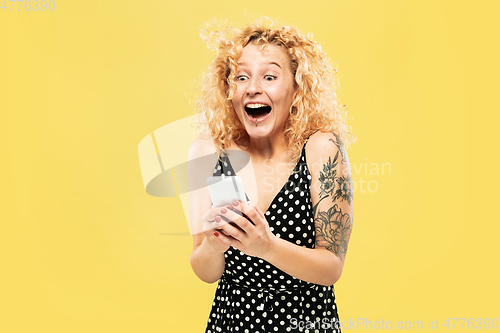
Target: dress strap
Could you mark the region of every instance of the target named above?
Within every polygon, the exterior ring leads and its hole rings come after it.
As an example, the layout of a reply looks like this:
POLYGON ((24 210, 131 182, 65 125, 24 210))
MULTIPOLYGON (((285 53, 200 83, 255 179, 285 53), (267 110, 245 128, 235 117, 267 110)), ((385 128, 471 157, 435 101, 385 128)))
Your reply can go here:
POLYGON ((305 147, 311 136, 317 132, 319 131, 317 130, 315 131, 308 136, 304 142, 302 152, 303 156, 305 153, 305 147))
POLYGON ((311 136, 320 130, 317 130, 315 131, 309 135, 305 141, 305 143, 307 143, 311 136))
MULTIPOLYGON (((237 175, 232 166, 228 155, 225 151, 222 151, 216 164, 214 169, 213 176, 223 176, 221 177, 228 176, 226 177, 233 176, 237 176, 237 175)), ((245 192, 245 196, 248 203, 250 200, 247 194, 245 192)))

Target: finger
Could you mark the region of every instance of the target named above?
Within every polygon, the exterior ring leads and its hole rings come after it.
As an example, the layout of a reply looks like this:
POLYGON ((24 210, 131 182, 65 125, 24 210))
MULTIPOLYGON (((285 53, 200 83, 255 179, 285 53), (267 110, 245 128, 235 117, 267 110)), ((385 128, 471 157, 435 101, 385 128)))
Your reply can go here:
POLYGON ((219 228, 224 231, 225 235, 234 237, 234 238, 239 240, 241 241, 247 236, 247 232, 237 223, 234 221, 230 221, 232 222, 226 223, 219 228))
POLYGON ((233 211, 237 213, 245 218, 249 221, 254 225, 256 225, 255 224, 250 217, 246 215, 242 206, 244 203, 240 201, 234 201, 233 204, 233 211))
MULTIPOLYGON (((221 208, 232 209, 232 206, 228 205, 226 206, 219 206, 211 208, 205 215, 203 219, 204 224, 209 223, 213 224, 217 227, 227 222, 223 217, 221 221, 220 212, 221 208)), ((203 228, 209 229, 213 228, 213 226, 209 226, 211 227, 205 227, 203 228)))
POLYGON ((211 235, 218 239, 221 243, 235 247, 241 245, 241 242, 236 238, 231 235, 226 234, 226 232, 222 229, 221 229, 217 231, 217 234, 213 233, 215 234, 211 235))
POLYGON ((263 218, 258 212, 252 205, 256 206, 255 205, 250 203, 244 203, 240 201, 232 202, 234 203, 232 204, 239 209, 241 209, 242 213, 246 216, 246 218, 252 222, 255 226, 261 223, 263 218))
POLYGON ((236 208, 232 210, 234 211, 229 210, 223 211, 221 211, 221 215, 222 215, 230 220, 238 227, 243 230, 246 234, 250 232, 251 232, 251 228, 253 228, 253 222, 247 217, 245 217, 235 212, 237 210, 236 208))
POLYGON ((264 214, 256 203, 250 202, 248 202, 248 205, 256 210, 263 220, 264 218, 265 220, 264 214))
POLYGON ((203 232, 208 231, 216 229, 220 229, 222 225, 223 225, 227 223, 220 215, 216 215, 213 221, 205 221, 203 225, 203 232))
POLYGON ((203 232, 206 234, 208 234, 212 233, 217 230, 220 230, 220 225, 214 224, 208 224, 204 226, 203 232))
POLYGON ((222 208, 231 209, 232 209, 232 206, 230 205, 225 205, 223 206, 217 206, 210 209, 204 217, 205 217, 207 221, 212 222, 213 222, 215 217, 219 214, 222 208))
MULTIPOLYGON (((240 217, 248 219, 246 215, 237 208, 236 207, 232 207, 232 211, 240 217)), ((228 217, 223 216, 224 219, 227 219, 227 222, 229 222, 234 224, 234 222, 230 221, 228 217)), ((234 215, 235 218, 238 216, 234 215)))

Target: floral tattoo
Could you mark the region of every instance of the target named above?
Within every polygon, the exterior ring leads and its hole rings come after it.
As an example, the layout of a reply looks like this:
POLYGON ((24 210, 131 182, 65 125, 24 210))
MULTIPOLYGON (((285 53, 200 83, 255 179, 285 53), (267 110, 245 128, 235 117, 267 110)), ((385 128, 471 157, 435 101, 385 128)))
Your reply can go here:
POLYGON ((320 187, 321 191, 319 195, 321 199, 321 197, 327 196, 331 194, 335 187, 336 178, 337 172, 335 169, 338 163, 338 151, 332 163, 330 156, 327 163, 323 167, 323 172, 320 171, 320 175, 319 179, 321 184, 320 187))
POLYGON ((332 199, 334 201, 338 200, 343 201, 347 201, 349 205, 350 204, 352 203, 353 197, 352 182, 352 178, 350 174, 346 176, 342 176, 336 180, 338 186, 332 199))
POLYGON ((327 211, 322 211, 318 212, 318 216, 316 218, 316 228, 317 244, 335 253, 342 261, 345 257, 352 228, 352 222, 350 216, 346 213, 343 214, 341 209, 336 204, 327 211))
POLYGON ((336 134, 334 139, 330 139, 338 149, 336 154, 332 161, 330 156, 327 162, 323 166, 323 171, 321 171, 319 176, 320 186, 319 200, 313 208, 313 214, 315 222, 316 240, 316 244, 325 248, 333 252, 342 262, 345 258, 348 244, 352 229, 352 218, 348 213, 344 213, 337 203, 346 201, 349 206, 353 201, 353 193, 352 178, 350 173, 337 177, 337 169, 340 155, 340 164, 348 164, 347 154, 340 138, 336 134), (333 206, 326 211, 318 209, 320 202, 330 196, 333 206))

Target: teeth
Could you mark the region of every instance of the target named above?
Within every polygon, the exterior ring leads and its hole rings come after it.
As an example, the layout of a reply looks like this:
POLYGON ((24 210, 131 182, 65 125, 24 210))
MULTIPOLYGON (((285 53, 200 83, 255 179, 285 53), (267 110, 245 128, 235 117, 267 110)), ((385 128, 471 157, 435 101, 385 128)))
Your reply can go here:
POLYGON ((266 107, 267 105, 255 103, 253 104, 247 104, 246 107, 251 108, 257 108, 266 107))

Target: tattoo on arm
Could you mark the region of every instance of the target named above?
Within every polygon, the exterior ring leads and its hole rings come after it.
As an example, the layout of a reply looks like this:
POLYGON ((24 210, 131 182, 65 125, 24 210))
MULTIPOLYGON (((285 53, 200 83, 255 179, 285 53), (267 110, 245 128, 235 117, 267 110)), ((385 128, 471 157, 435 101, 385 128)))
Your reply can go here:
POLYGON ((320 192, 319 196, 322 198, 330 195, 334 189, 336 180, 337 172, 335 168, 338 163, 338 155, 339 155, 338 151, 334 158, 334 160, 332 163, 330 156, 327 163, 323 167, 323 172, 320 171, 320 175, 319 179, 321 184, 320 187, 320 192))
POLYGON ((329 141, 333 142, 337 147, 341 155, 341 162, 342 164, 346 164, 347 162, 347 155, 344 144, 340 137, 333 132, 330 132, 334 135, 335 139, 329 139, 329 141))
POLYGON ((317 217, 315 218, 316 226, 316 241, 317 245, 322 246, 336 254, 339 259, 343 261, 347 251, 348 243, 352 229, 352 219, 347 213, 343 213, 336 203, 335 205, 326 211, 319 211, 317 217))
POLYGON ((339 259, 344 261, 353 224, 352 217, 347 213, 343 213, 341 209, 335 202, 341 202, 346 201, 350 205, 353 201, 352 178, 350 174, 344 175, 337 177, 337 168, 340 152, 341 164, 347 164, 348 162, 344 146, 340 138, 334 134, 336 140, 330 139, 337 147, 338 151, 333 160, 329 159, 324 165, 319 177, 320 185, 319 201, 313 208, 313 214, 315 223, 316 239, 316 244, 325 248, 336 254, 339 259), (330 196, 334 205, 326 211, 318 210, 320 202, 330 196))
POLYGON ((352 179, 351 175, 349 174, 346 176, 342 176, 335 181, 337 182, 338 186, 334 193, 332 200, 333 201, 339 200, 342 201, 347 201, 349 205, 350 205, 353 200, 352 179))

